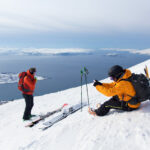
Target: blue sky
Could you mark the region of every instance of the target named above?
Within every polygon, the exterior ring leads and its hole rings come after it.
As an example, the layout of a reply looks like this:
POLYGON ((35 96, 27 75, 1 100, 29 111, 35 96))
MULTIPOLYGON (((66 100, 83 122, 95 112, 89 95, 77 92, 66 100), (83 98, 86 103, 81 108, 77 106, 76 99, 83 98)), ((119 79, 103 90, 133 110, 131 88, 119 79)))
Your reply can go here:
POLYGON ((4 1, 0 1, 0 47, 40 47, 63 48, 69 47, 94 48, 110 47, 131 48, 150 48, 150 11, 149 7, 150 5, 150 0, 6 0, 4 1))

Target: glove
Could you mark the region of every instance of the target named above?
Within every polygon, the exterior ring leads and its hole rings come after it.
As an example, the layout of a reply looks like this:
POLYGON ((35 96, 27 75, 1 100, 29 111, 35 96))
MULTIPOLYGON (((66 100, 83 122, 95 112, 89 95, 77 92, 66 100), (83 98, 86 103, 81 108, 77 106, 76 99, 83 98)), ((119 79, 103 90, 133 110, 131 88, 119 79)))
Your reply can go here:
POLYGON ((93 86, 96 87, 98 85, 102 85, 102 83, 97 81, 98 80, 94 80, 93 86))
POLYGON ((36 77, 34 78, 37 83, 37 78, 36 77))

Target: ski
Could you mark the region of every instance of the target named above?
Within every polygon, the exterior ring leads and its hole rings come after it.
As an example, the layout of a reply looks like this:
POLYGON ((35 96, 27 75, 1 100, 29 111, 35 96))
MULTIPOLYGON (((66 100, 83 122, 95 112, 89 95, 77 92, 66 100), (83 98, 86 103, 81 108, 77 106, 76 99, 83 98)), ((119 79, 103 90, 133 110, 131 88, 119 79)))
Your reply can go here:
POLYGON ((147 64, 144 69, 146 76, 150 81, 150 79, 148 69, 147 64))
POLYGON ((33 121, 24 127, 32 127, 38 123, 42 120, 43 120, 48 117, 58 112, 62 111, 63 108, 69 104, 63 104, 63 106, 51 112, 49 112, 44 115, 40 116, 41 117, 33 121))
POLYGON ((55 117, 49 121, 42 124, 46 126, 41 128, 43 131, 49 128, 55 124, 56 123, 64 119, 70 115, 81 109, 83 107, 87 105, 87 103, 84 103, 84 105, 83 103, 81 107, 81 104, 79 104, 72 106, 66 110, 63 110, 65 111, 61 114, 55 117))

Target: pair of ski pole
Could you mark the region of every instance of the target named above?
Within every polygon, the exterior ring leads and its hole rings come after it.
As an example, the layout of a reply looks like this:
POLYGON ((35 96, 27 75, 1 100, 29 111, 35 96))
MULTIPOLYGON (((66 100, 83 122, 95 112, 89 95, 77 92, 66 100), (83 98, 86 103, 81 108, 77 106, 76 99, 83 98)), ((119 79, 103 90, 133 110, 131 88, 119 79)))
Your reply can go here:
POLYGON ((87 95, 88 105, 89 107, 89 96, 88 91, 87 80, 87 76, 89 73, 87 68, 85 67, 83 68, 85 69, 80 71, 81 75, 81 112, 82 110, 82 92, 83 78, 83 74, 85 78, 86 88, 87 95))

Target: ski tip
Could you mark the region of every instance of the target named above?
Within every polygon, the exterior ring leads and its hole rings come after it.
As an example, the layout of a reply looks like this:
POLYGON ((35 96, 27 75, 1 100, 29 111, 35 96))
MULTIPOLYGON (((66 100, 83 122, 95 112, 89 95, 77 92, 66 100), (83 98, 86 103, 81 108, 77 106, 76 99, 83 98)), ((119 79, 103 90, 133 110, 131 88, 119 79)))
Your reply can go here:
POLYGON ((66 103, 62 105, 64 106, 63 107, 67 106, 69 104, 66 103))
POLYGON ((24 127, 28 128, 26 127, 31 127, 31 125, 27 125, 24 127))

